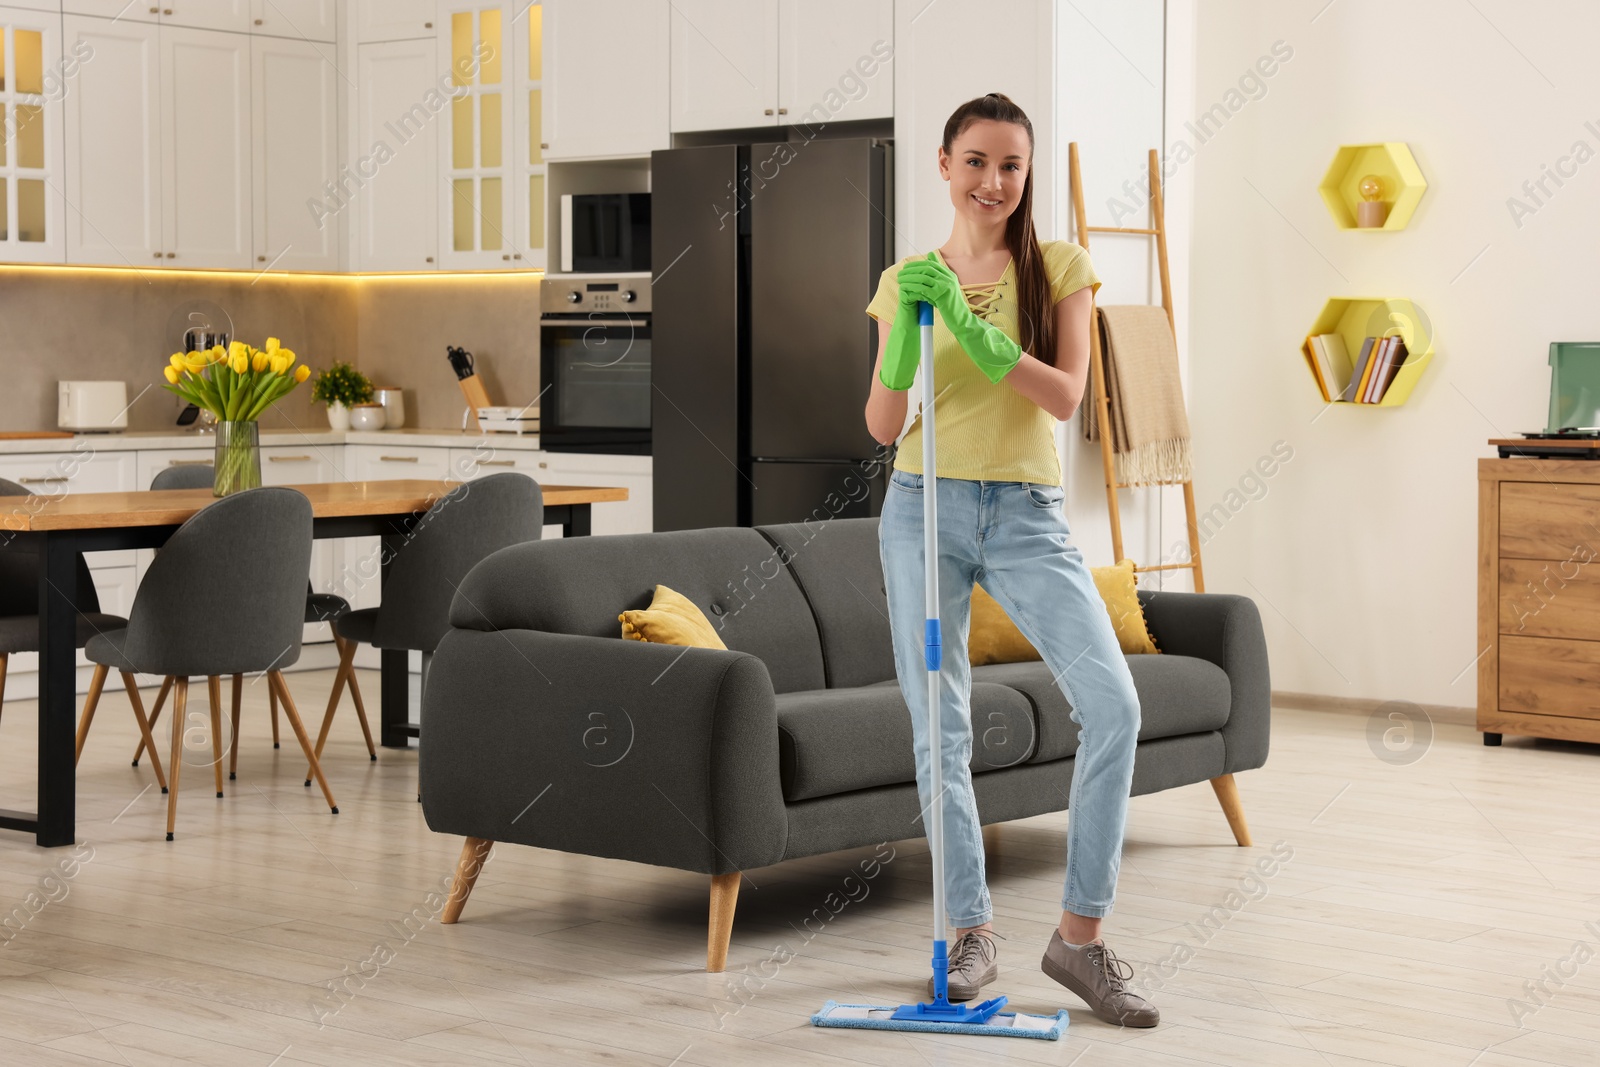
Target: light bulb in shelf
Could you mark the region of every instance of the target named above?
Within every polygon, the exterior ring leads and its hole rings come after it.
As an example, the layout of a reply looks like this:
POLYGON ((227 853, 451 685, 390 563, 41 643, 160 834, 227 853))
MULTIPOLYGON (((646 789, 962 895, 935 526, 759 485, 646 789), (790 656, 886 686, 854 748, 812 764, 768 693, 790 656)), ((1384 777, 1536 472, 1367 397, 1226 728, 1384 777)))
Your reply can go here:
POLYGON ((1359 186, 1359 190, 1364 201, 1369 202, 1377 201, 1382 199, 1383 189, 1381 178, 1376 175, 1369 174, 1361 179, 1359 186))
POLYGON ((1378 175, 1368 174, 1361 179, 1358 186, 1363 201, 1357 206, 1357 226, 1361 228, 1381 228, 1386 222, 1390 206, 1383 198, 1383 181, 1378 175))

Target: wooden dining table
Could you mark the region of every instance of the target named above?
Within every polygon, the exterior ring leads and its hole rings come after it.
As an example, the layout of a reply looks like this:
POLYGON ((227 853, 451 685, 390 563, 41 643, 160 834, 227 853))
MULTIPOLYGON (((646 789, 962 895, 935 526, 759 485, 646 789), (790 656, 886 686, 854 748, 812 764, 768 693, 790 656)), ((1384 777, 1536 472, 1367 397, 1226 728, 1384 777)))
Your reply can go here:
MULTIPOLYGON (((216 500, 209 489, 84 493, 6 498, 0 510, 0 537, 31 541, 39 555, 38 812, 0 811, 0 828, 33 832, 40 847, 70 846, 75 840, 75 786, 77 554, 84 552, 160 547, 181 524, 216 500)), ((289 486, 311 500, 314 539, 377 536, 382 540, 380 587, 387 582, 391 561, 426 510, 452 491, 470 492, 470 482, 421 480, 379 480, 289 486)), ((407 651, 381 650, 381 740, 385 747, 405 748, 420 729, 410 720, 407 651)), ((545 525, 560 525, 566 537, 590 535, 592 504, 627 500, 627 488, 541 485, 545 525)))

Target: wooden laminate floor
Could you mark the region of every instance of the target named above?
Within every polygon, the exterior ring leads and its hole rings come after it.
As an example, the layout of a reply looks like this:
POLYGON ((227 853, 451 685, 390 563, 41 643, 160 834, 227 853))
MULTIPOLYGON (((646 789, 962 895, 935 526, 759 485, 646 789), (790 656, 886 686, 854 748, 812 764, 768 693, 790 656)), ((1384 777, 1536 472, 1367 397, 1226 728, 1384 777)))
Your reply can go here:
MULTIPOLYGON (((342 813, 335 817, 303 782, 304 762, 285 727, 283 748, 270 748, 264 687, 248 689, 238 779, 218 801, 206 769, 186 766, 175 843, 164 842, 164 801, 147 766, 129 766, 136 733, 124 695, 106 693, 79 772, 79 847, 39 851, 25 835, 0 832, 0 1016, 0 1064, 165 1065, 750 1064, 1183 1065, 1540 1067, 1600 1063, 1600 748, 1518 740, 1490 750, 1467 728, 1439 725, 1422 760, 1402 766, 1375 756, 1364 716, 1278 710, 1269 765, 1238 780, 1257 846, 1239 850, 1205 784, 1132 801, 1117 909, 1106 932, 1164 1012, 1160 1028, 1140 1032, 1105 1026, 1039 972, 1038 959, 1059 910, 1065 813, 1004 825, 995 838, 989 873, 1001 942, 999 991, 1027 1013, 1069 1007, 1072 1026, 1061 1042, 814 1029, 806 1020, 825 1001, 896 1003, 921 998, 929 948, 929 862, 923 841, 889 842, 876 878, 860 877, 872 848, 752 871, 742 887, 727 974, 703 973, 708 880, 685 873, 512 846, 496 850, 458 926, 434 922, 462 842, 429 832, 416 799, 416 754, 385 751, 371 764, 346 702, 325 762, 342 813), (1277 849, 1270 876, 1250 873, 1277 849)), ((13 701, 0 722, 0 806, 32 808, 34 705, 13 701)), ((289 676, 307 717, 319 716, 331 671, 289 676)), ((364 689, 376 703, 377 675, 365 674, 364 689)))

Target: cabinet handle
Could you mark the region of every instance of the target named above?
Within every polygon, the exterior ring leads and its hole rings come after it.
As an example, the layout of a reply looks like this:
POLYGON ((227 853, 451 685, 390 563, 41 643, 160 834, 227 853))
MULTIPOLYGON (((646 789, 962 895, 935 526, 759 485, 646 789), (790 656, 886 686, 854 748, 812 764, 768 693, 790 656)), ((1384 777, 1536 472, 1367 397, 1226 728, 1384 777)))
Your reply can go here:
POLYGON ((515 460, 480 460, 478 466, 496 466, 515 467, 515 460))
POLYGON ((780 107, 778 110, 778 114, 783 115, 787 114, 789 110, 785 107, 780 107))
POLYGON ((258 262, 265 262, 267 258, 265 255, 257 255, 258 262))
POLYGON ((521 254, 517 253, 512 257, 516 260, 520 260, 523 258, 521 254))
POLYGON ((159 8, 154 6, 149 8, 149 13, 154 14, 159 14, 159 8))
POLYGON ((549 143, 540 143, 541 150, 545 150, 549 148, 549 143))
POLYGON ((174 459, 169 461, 168 466, 173 467, 198 466, 207 466, 212 465, 212 459, 204 459, 182 460, 174 459))
POLYGON ((415 456, 392 456, 384 455, 379 457, 380 461, 385 462, 394 462, 415 463, 419 462, 419 458, 415 456))
POLYGON ((538 465, 540 469, 544 469, 548 467, 548 462, 541 461, 538 465))
POLYGON ((39 484, 55 484, 68 482, 68 478, 64 476, 50 476, 46 477, 23 477, 18 479, 19 483, 24 485, 39 484))
POLYGON ((430 20, 429 22, 425 22, 425 29, 433 29, 434 25, 430 20))
MULTIPOLYGON (((311 461, 312 457, 308 455, 290 456, 275 456, 267 456, 268 461, 273 463, 282 462, 307 462, 311 461)), ((204 463, 210 461, 200 461, 204 463)))
POLYGON ((167 252, 164 256, 168 259, 176 259, 176 253, 172 252, 167 252))
POLYGON ((254 25, 259 26, 263 25, 264 21, 263 19, 258 18, 254 20, 254 25))
POLYGON ((167 16, 171 16, 173 13, 172 9, 168 8, 162 10, 163 15, 167 16))
POLYGON ((505 261, 509 261, 512 257, 508 254, 503 254, 502 258, 504 262, 505 261))
POLYGON ((763 113, 769 116, 775 114, 772 108, 766 108, 763 113))
POLYGON ((430 263, 430 264, 434 262, 434 256, 429 256, 425 258, 425 262, 430 263))

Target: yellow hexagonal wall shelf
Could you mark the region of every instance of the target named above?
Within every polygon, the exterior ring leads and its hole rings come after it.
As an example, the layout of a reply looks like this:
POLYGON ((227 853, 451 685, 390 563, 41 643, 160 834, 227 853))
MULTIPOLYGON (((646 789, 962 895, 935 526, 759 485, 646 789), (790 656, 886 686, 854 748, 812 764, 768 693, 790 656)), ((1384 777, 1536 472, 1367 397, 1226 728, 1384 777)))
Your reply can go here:
POLYGON ((1426 182, 1407 144, 1402 141, 1340 146, 1319 187, 1319 191, 1335 221, 1342 228, 1376 232, 1401 230, 1408 224, 1427 186, 1426 182), (1368 176, 1376 177, 1381 187, 1378 199, 1390 204, 1386 219, 1381 226, 1362 226, 1357 223, 1360 206, 1365 199, 1361 189, 1362 180, 1368 176))
MULTIPOLYGON (((1406 362, 1397 370, 1378 403, 1361 404, 1367 407, 1394 407, 1404 403, 1434 355, 1434 335, 1430 320, 1412 301, 1403 298, 1342 297, 1329 299, 1309 330, 1301 348, 1314 382, 1318 382, 1311 336, 1333 333, 1341 335, 1352 364, 1358 363, 1365 338, 1398 333, 1407 348, 1406 362)), ((1337 389, 1345 383, 1333 382, 1332 387, 1337 389)), ((1357 403, 1333 399, 1334 403, 1357 403)))

